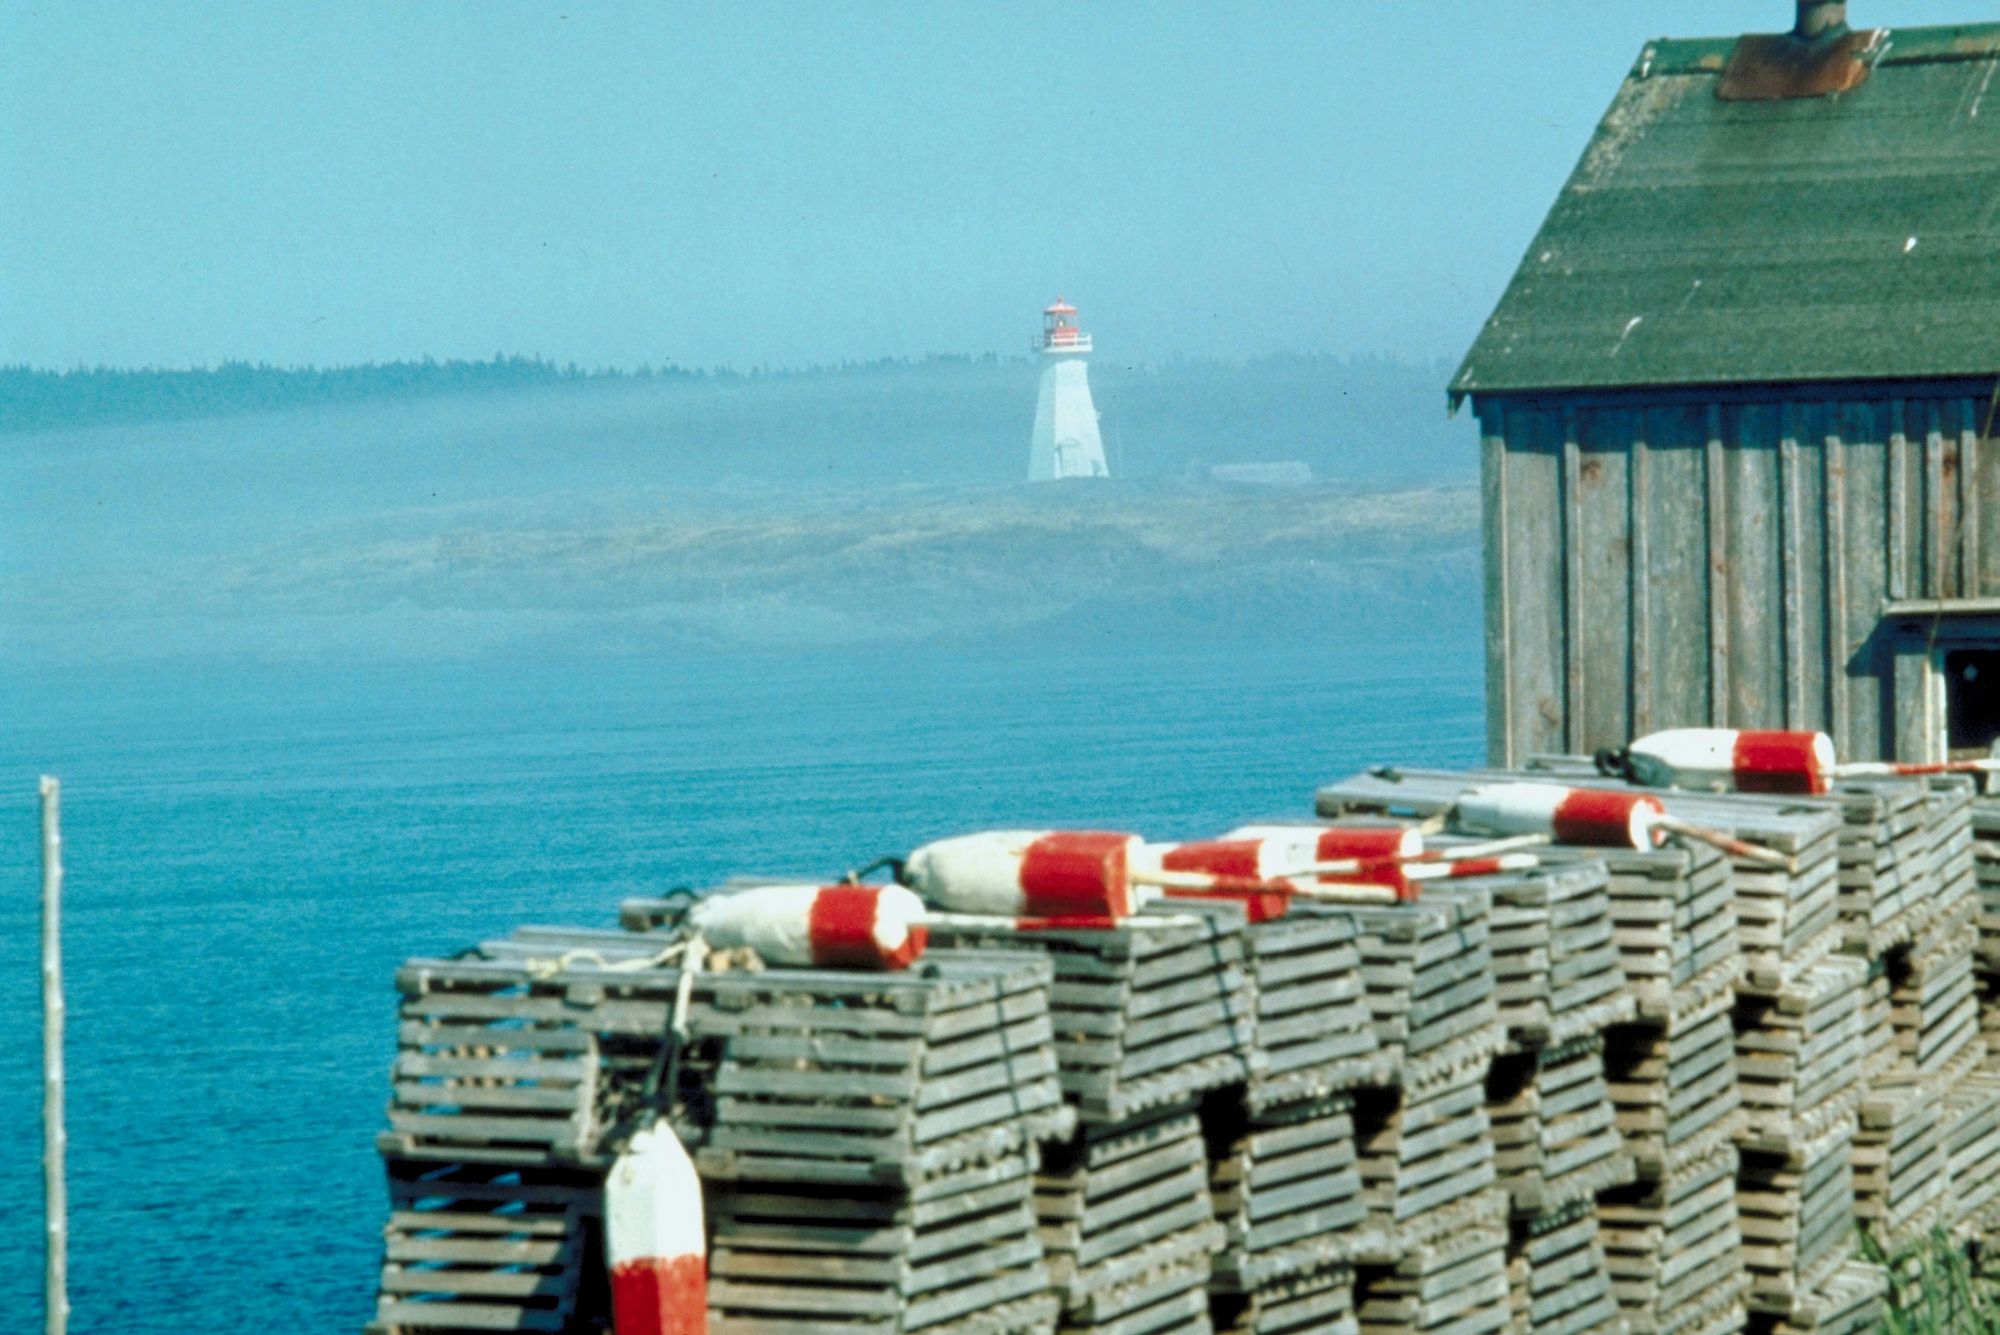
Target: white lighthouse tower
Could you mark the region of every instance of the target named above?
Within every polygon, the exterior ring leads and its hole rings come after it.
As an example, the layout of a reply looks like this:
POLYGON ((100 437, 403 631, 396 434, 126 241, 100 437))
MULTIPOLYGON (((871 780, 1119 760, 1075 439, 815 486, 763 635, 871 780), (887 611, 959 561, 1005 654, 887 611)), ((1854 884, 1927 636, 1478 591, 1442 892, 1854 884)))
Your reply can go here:
POLYGON ((1091 337, 1078 329, 1075 309, 1060 297, 1043 311, 1043 330, 1033 345, 1047 361, 1041 378, 1029 466, 1029 481, 1109 476, 1096 413, 1088 385, 1086 359, 1092 347, 1091 337))

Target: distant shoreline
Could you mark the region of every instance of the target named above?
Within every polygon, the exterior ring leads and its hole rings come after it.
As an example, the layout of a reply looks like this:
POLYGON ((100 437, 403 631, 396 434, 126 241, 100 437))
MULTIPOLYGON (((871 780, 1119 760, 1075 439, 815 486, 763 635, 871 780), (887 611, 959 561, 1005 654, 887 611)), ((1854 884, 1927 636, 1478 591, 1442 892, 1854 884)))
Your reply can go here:
MULTIPOLYGON (((999 371, 1030 372, 1032 358, 986 354, 936 354, 784 367, 687 367, 669 361, 628 367, 585 367, 536 355, 499 354, 485 360, 427 358, 331 367, 292 367, 233 360, 211 367, 161 368, 0 366, 0 435, 103 425, 126 425, 463 395, 496 395, 557 390, 697 388, 765 383, 938 376, 999 371)), ((1179 358, 1162 363, 1120 365, 1108 357, 1092 369, 1098 377, 1206 375, 1271 366, 1307 367, 1337 379, 1378 377, 1390 369, 1435 379, 1441 395, 1449 363, 1300 352, 1243 359, 1179 358)))

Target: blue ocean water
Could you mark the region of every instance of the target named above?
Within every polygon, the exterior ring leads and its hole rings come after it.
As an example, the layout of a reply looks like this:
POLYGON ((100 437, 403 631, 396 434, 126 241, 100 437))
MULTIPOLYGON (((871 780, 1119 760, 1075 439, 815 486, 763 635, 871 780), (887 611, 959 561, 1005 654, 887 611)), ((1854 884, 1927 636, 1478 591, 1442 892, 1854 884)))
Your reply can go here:
POLYGON ((370 1316, 384 1206, 372 1144, 386 1098, 399 960, 456 949, 530 921, 610 925, 620 897, 742 873, 830 874, 943 834, 999 824, 1123 826, 1161 839, 1215 832, 1246 817, 1308 814, 1314 785, 1374 763, 1471 763, 1482 752, 1481 649, 1470 637, 1422 646, 1223 647, 1066 656, 880 649, 825 656, 336 669, 173 668, 0 678, 0 1135, 17 1150, 0 1158, 0 1311, 39 1311, 40 1229, 36 773, 64 779, 72 1296, 79 1335, 244 1328, 352 1331, 370 1316))

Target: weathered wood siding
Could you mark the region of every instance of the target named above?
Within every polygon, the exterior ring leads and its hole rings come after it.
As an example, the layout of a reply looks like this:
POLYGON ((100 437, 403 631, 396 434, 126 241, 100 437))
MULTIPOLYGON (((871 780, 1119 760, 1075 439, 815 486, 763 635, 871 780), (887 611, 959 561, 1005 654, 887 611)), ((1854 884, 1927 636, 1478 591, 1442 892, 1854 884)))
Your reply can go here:
POLYGON ((1489 750, 1495 763, 1512 764, 1535 752, 1596 750, 1663 726, 1706 725, 1826 728, 1844 756, 1922 758, 1936 748, 1938 692, 1929 667, 1945 618, 1888 617, 1891 603, 1930 599, 1951 603, 1947 637, 1989 627, 2000 644, 2000 605, 1980 616, 1958 604, 2000 597, 2000 450, 1989 447, 1996 396, 1992 384, 1957 383, 1831 387, 1824 393, 1742 392, 1721 400, 1694 392, 1480 397, 1485 494, 1489 750))

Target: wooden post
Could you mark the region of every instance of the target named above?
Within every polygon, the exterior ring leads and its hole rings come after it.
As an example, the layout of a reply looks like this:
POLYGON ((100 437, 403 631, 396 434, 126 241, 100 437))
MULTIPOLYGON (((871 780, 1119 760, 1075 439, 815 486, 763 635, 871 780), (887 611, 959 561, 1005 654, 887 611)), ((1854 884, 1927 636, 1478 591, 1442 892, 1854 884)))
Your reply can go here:
POLYGON ((66 1288, 66 1213, 63 1036, 64 1008, 61 975, 60 932, 60 895, 62 875, 60 825, 60 785, 56 779, 44 775, 40 780, 42 831, 42 959, 44 1070, 44 1162, 46 1225, 45 1254, 45 1335, 65 1335, 69 1310, 66 1288))

